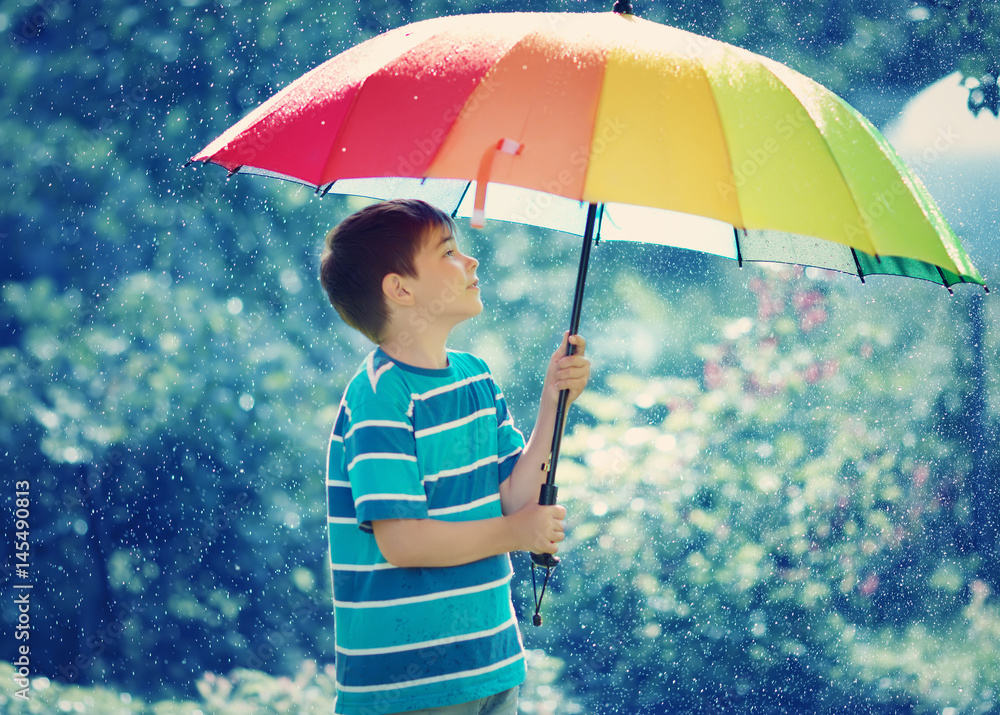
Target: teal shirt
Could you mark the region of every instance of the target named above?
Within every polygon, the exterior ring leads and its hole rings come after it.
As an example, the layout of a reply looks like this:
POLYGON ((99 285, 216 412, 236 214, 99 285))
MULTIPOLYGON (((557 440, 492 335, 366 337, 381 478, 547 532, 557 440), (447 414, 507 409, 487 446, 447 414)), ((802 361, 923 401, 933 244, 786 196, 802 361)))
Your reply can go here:
POLYGON ((385 561, 371 532, 371 521, 398 518, 430 518, 456 522, 501 516, 499 485, 508 478, 524 446, 524 438, 514 426, 505 401, 486 364, 471 354, 449 351, 449 367, 439 370, 421 369, 394 361, 377 349, 367 359, 352 379, 341 403, 329 444, 327 479, 329 532, 334 603, 338 697, 336 712, 351 715, 388 713, 460 703, 495 694, 522 683, 525 673, 522 644, 510 597, 511 564, 508 555, 495 556, 461 566, 445 568, 397 568, 385 561))

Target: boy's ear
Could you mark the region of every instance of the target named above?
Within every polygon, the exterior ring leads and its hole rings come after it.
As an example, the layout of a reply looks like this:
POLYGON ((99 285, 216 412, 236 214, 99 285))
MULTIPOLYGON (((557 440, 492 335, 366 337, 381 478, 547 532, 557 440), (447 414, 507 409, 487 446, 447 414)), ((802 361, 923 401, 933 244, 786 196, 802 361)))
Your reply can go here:
POLYGON ((405 279, 397 273, 390 273, 383 278, 382 285, 383 293, 388 301, 399 306, 406 306, 413 305, 415 300, 413 295, 408 289, 405 279))

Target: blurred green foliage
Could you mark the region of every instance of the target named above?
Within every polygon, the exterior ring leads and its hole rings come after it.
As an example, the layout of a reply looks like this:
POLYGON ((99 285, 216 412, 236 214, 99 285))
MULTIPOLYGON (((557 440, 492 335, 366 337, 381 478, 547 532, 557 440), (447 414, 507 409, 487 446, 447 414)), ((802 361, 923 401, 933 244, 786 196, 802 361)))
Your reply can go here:
MULTIPOLYGON (((567 678, 594 694, 586 712, 748 711, 776 707, 788 712, 833 711, 853 702, 871 708, 986 712, 996 705, 995 670, 1000 651, 1000 611, 996 602, 997 575, 970 546, 978 525, 970 522, 970 464, 955 444, 939 436, 940 404, 953 396, 953 352, 947 328, 952 305, 935 304, 926 330, 914 331, 907 314, 877 311, 879 322, 848 304, 858 296, 832 281, 803 279, 785 267, 749 280, 757 301, 757 312, 719 326, 723 340, 699 349, 705 363, 702 379, 650 378, 625 373, 608 379, 609 392, 583 395, 578 404, 597 421, 576 427, 563 449, 576 458, 562 467, 562 500, 578 519, 565 558, 570 565, 556 591, 550 649, 577 653, 567 660, 567 678)), ((983 447, 992 454, 999 446, 995 439, 983 447)))
MULTIPOLYGON (((147 712, 276 712, 327 701, 333 649, 322 474, 325 443, 344 384, 369 346, 337 321, 313 277, 321 235, 359 202, 313 196, 300 187, 181 167, 185 159, 267 96, 332 55, 390 26, 445 13, 522 10, 607 10, 605 3, 373 1, 320 7, 290 2, 147 3, 44 0, 0 7, 2 221, 0 229, 0 471, 31 483, 33 673, 50 679, 27 711, 147 712)), ((997 309, 982 308, 983 339, 966 330, 969 303, 920 286, 870 285, 735 267, 719 258, 611 243, 595 248, 583 328, 594 364, 593 388, 573 414, 561 480, 574 525, 566 565, 557 573, 546 628, 525 632, 526 643, 553 656, 533 669, 524 712, 652 712, 769 706, 776 708, 985 712, 996 699, 998 556, 989 507, 997 493, 997 450, 997 309)), ((990 2, 687 0, 634 8, 637 14, 727 40, 791 64, 849 97, 872 88, 910 90, 961 67, 988 109, 998 21, 990 2)), ((565 326, 578 240, 500 224, 462 237, 481 261, 488 312, 457 332, 454 345, 488 358, 524 428, 529 428, 542 368, 565 326)), ((18 614, 9 599, 0 606, 0 627, 11 633, 18 614)), ((519 558, 518 607, 527 608, 528 574, 519 558)), ((11 663, 14 641, 4 637, 0 657, 11 663)))

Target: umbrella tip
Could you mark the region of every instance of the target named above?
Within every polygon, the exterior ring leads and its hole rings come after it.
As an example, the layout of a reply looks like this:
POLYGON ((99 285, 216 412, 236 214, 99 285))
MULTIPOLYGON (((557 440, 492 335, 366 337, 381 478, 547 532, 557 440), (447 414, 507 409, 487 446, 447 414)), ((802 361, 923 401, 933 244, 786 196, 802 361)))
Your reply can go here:
POLYGON ((618 14, 629 15, 633 14, 630 0, 616 0, 613 7, 613 12, 618 14))

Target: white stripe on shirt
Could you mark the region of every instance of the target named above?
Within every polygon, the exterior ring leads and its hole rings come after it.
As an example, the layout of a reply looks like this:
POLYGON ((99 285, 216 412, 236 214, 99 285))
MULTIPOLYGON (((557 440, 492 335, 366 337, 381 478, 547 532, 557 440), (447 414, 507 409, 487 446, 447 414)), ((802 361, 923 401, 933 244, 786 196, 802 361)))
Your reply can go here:
POLYGON ((490 374, 488 372, 473 376, 436 388, 423 393, 412 393, 411 398, 415 400, 425 400, 430 398, 462 387, 477 381, 491 378, 490 374))
POLYGON ((417 439, 466 425, 484 416, 492 415, 496 414, 496 408, 485 408, 459 419, 437 425, 420 430, 415 431, 414 435, 417 439))
POLYGON ((492 636, 515 625, 517 619, 512 617, 498 626, 489 629, 471 633, 396 646, 350 649, 337 646, 336 652, 348 655, 381 655, 393 653, 424 649, 492 636))
POLYGON ((442 508, 428 510, 428 516, 436 516, 457 513, 465 511, 469 511, 489 503, 495 502, 500 500, 500 494, 496 493, 468 503, 442 508))
POLYGON ((522 448, 520 446, 510 453, 498 459, 498 464, 501 464, 510 458, 522 452, 522 448))
POLYGON ((355 507, 366 501, 381 501, 385 500, 400 501, 412 501, 419 502, 426 501, 426 495, 417 495, 402 493, 370 493, 362 496, 355 500, 355 507))
POLYGON ((491 456, 484 458, 465 466, 441 471, 431 475, 425 476, 423 482, 433 482, 443 478, 451 477, 469 473, 483 466, 498 462, 497 456, 491 456))
POLYGON ((348 473, 358 462, 373 459, 410 461, 417 462, 417 456, 400 453, 383 453, 373 452, 361 454, 355 457, 347 467, 348 473))
POLYGON ((512 574, 508 573, 503 578, 483 584, 451 590, 441 591, 417 596, 375 601, 366 601, 352 602, 335 600, 334 605, 341 608, 360 609, 393 607, 461 596, 491 590, 502 586, 511 580, 512 574))
POLYGON ((377 370, 374 369, 374 362, 375 352, 373 351, 368 358, 366 368, 371 388, 373 393, 377 391, 377 384, 381 375, 396 365, 393 361, 389 361, 384 364, 377 370))

